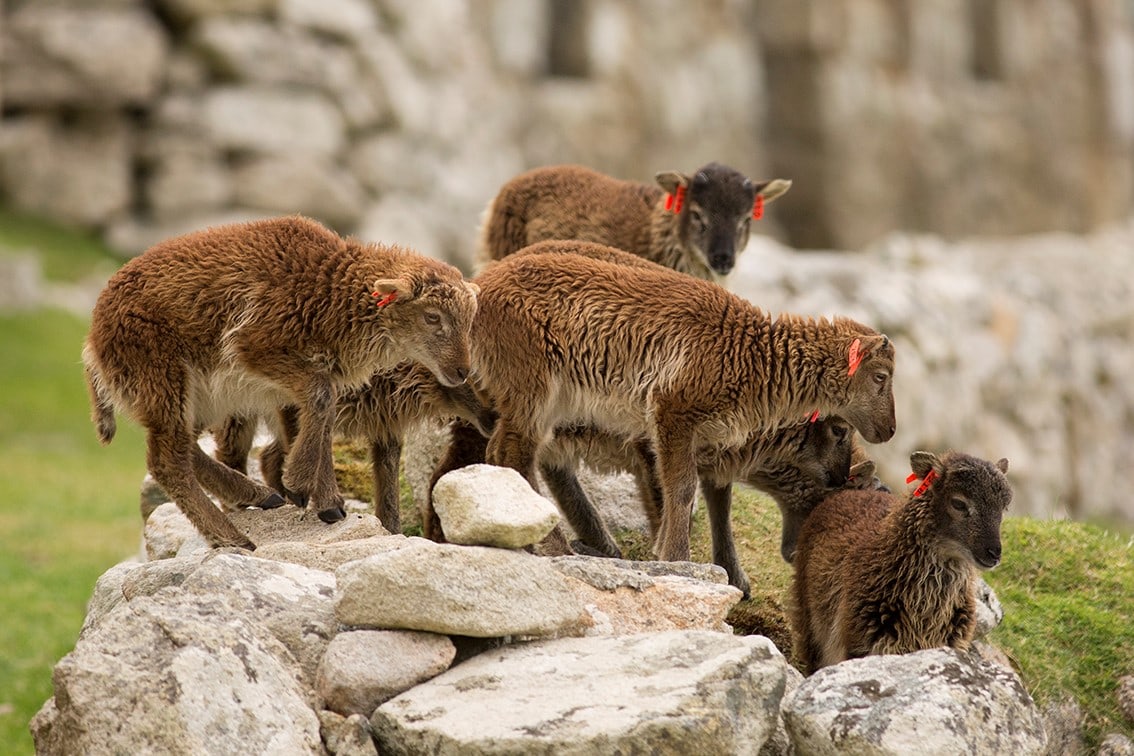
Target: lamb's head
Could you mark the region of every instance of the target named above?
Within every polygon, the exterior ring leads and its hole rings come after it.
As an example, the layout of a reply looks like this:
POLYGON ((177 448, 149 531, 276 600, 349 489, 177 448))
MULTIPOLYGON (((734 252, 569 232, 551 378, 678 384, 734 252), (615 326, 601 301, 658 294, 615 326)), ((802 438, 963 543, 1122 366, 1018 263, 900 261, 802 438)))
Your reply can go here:
POLYGON ((791 187, 791 181, 778 179, 755 183, 734 169, 714 162, 702 167, 691 177, 677 171, 664 171, 656 175, 657 182, 673 199, 673 210, 678 216, 679 238, 684 248, 717 276, 725 276, 733 269, 738 252, 744 248, 748 241, 751 220, 762 215, 764 205, 784 194, 791 187))
POLYGON ((920 482, 912 495, 913 505, 923 504, 932 510, 934 547, 944 557, 959 559, 973 563, 982 569, 991 569, 999 563, 1001 556, 1000 529, 1003 515, 1012 498, 1012 490, 1005 475, 1009 462, 1003 458, 994 464, 966 454, 949 452, 939 457, 929 452, 917 451, 911 455, 911 469, 920 482))
POLYGON ((884 335, 868 330, 858 335, 850 335, 837 344, 840 361, 845 354, 845 372, 841 363, 836 380, 846 380, 846 398, 842 406, 834 409, 853 425, 869 443, 887 442, 894 434, 896 429, 895 403, 892 389, 895 354, 893 343, 884 335))
POLYGON ((852 472, 852 458, 861 452, 854 437, 854 429, 842 418, 831 416, 826 418, 782 429, 776 433, 771 446, 777 460, 765 465, 749 476, 746 482, 771 496, 780 508, 783 522, 781 545, 781 553, 785 561, 792 562, 800 528, 807 515, 828 493, 845 485, 852 472))
POLYGON ((405 352, 406 358, 420 363, 430 370, 444 386, 452 387, 465 383, 470 371, 469 337, 476 308, 477 285, 464 280, 456 268, 438 263, 439 268, 409 273, 400 277, 379 279, 372 284, 377 307, 388 308, 392 324, 390 334, 405 352))

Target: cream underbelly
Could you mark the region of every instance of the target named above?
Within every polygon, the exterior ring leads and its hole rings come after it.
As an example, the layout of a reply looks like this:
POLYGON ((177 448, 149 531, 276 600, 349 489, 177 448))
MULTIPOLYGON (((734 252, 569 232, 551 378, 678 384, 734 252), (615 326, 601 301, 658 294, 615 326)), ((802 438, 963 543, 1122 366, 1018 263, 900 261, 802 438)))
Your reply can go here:
POLYGON ((231 415, 259 416, 272 419, 278 408, 287 404, 295 404, 295 399, 291 393, 276 383, 256 374, 235 366, 226 367, 208 374, 195 376, 191 383, 189 400, 190 404, 190 413, 198 427, 213 426, 231 415))

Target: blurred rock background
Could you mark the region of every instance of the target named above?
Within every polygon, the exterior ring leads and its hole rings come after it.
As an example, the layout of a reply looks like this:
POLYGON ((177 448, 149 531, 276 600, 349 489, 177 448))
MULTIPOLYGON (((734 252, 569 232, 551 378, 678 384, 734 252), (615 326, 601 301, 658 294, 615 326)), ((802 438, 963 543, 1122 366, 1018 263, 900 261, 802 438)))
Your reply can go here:
POLYGON ((889 331, 899 340, 899 435, 878 452, 888 481, 898 485, 913 447, 952 447, 1011 460, 1019 513, 1060 514, 1134 524, 1124 473, 1134 464, 1134 317, 1130 255, 1134 152, 1134 4, 1108 0, 475 0, 0 0, 0 204, 94 231, 127 255, 180 232, 230 220, 297 212, 317 217, 342 232, 408 244, 470 270, 479 215, 497 187, 532 165, 576 161, 624 178, 648 180, 660 169, 691 170, 714 159, 754 176, 793 178, 793 190, 771 208, 732 288, 771 310, 852 314, 889 331))

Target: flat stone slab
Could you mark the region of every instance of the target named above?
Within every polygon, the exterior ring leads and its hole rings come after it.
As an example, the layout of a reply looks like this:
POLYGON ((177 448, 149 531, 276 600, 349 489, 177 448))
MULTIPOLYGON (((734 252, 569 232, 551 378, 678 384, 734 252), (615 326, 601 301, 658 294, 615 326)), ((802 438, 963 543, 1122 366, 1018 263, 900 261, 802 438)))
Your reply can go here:
POLYGON ((620 637, 572 638, 513 645, 479 655, 381 705, 370 719, 381 754, 431 753, 442 756, 470 754, 756 754, 773 730, 784 687, 786 661, 767 638, 701 631, 676 631, 620 637))

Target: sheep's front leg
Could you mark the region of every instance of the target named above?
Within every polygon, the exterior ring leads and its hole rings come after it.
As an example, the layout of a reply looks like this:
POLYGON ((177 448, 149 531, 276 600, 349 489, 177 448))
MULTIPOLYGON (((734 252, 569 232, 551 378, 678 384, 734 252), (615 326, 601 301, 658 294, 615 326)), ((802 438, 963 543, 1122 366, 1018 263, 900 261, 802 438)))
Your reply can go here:
MULTIPOLYGON (((598 555, 618 558, 623 555, 606 528, 601 516, 582 488, 573 467, 541 462, 540 471, 553 497, 583 546, 595 551, 598 555)), ((572 550, 580 550, 578 543, 571 543, 572 550)))
POLYGON ((679 414, 663 414, 659 410, 657 428, 657 467, 663 494, 663 509, 655 551, 660 559, 668 561, 686 561, 690 559, 690 534, 692 510, 697 484, 697 471, 693 443, 693 424, 690 419, 679 414))
POLYGON ((286 459, 283 483, 291 499, 300 506, 312 506, 324 522, 335 522, 345 518, 344 501, 338 491, 334 473, 331 442, 335 411, 335 390, 328 377, 311 373, 305 385, 299 393, 299 433, 286 459))
POLYGON ((740 589, 744 598, 750 597, 750 587, 748 579, 740 565, 735 547, 735 543, 731 527, 731 484, 719 485, 706 478, 701 478, 701 488, 706 504, 711 530, 713 559, 714 563, 724 568, 728 575, 730 584, 740 589))

